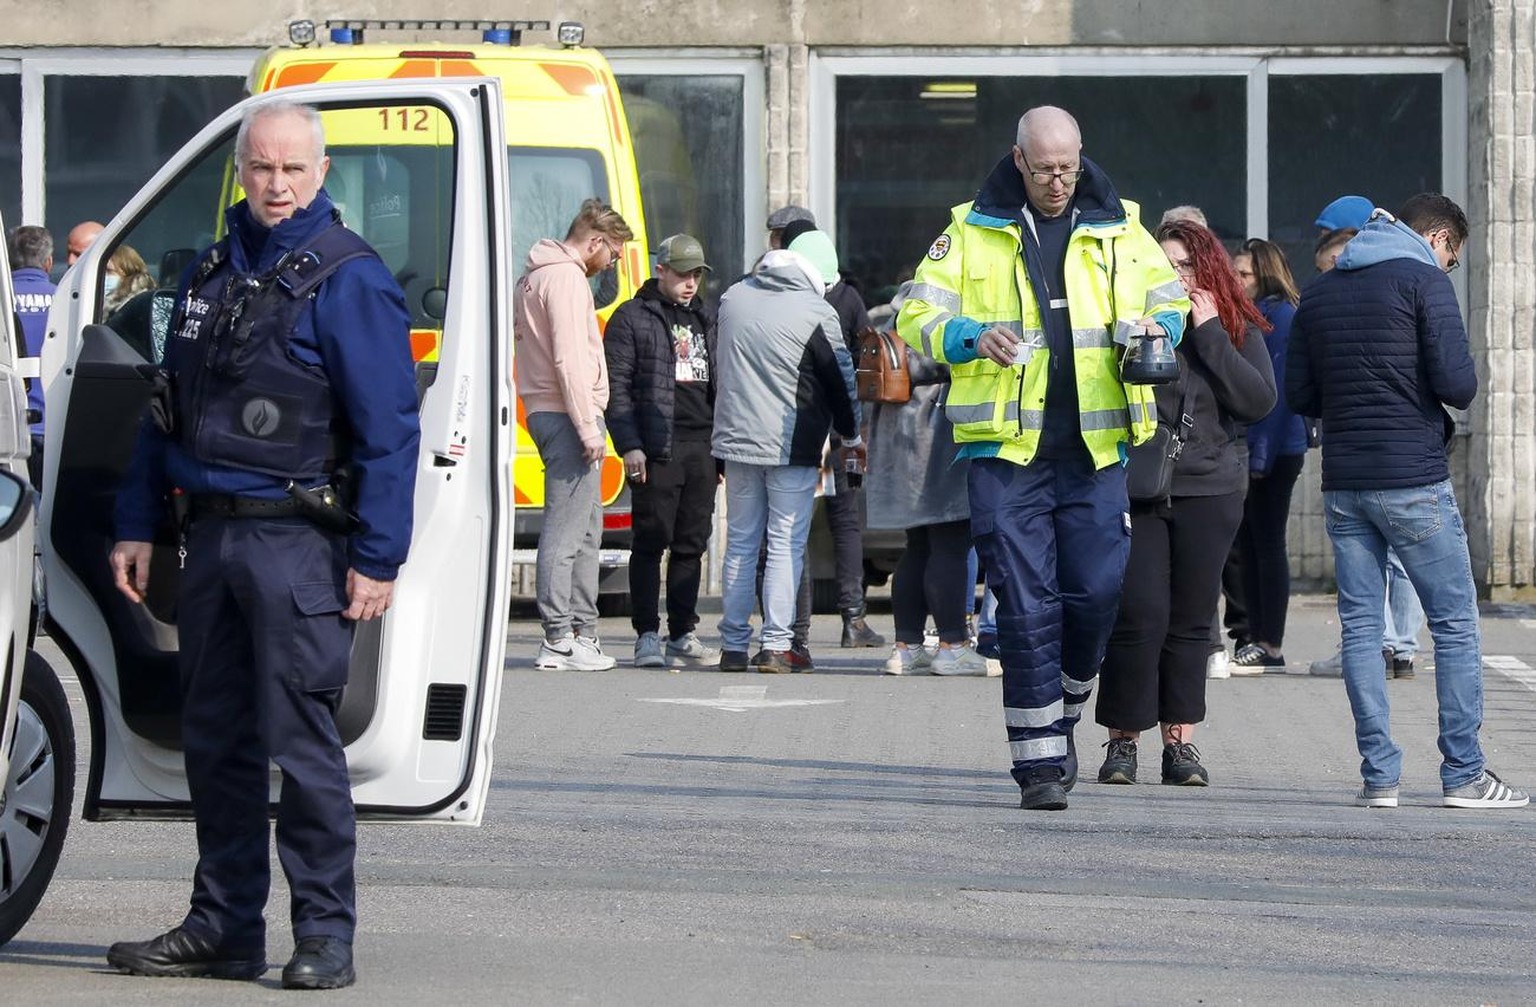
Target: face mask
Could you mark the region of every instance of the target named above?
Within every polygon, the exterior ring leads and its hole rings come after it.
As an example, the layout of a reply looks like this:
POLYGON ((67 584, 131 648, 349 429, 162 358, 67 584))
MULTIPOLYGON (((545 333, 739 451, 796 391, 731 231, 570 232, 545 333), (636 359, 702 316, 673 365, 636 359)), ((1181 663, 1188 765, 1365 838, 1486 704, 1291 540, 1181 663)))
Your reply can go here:
POLYGON ((120 277, 115 274, 108 273, 104 278, 104 297, 111 297, 117 288, 119 283, 120 277))

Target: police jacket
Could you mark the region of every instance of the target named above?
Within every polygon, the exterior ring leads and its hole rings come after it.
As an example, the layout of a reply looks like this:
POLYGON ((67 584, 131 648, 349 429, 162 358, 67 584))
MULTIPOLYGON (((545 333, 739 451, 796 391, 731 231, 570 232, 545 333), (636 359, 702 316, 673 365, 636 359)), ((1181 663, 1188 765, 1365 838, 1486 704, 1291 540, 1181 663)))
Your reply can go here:
POLYGON ((651 460, 666 461, 672 458, 677 361, 674 347, 673 324, 685 325, 705 341, 709 370, 706 397, 712 407, 715 397, 715 319, 697 295, 688 305, 677 305, 661 295, 655 279, 647 280, 634 297, 617 308, 609 320, 604 337, 604 351, 608 368, 609 404, 603 416, 618 454, 641 448, 651 460))
MULTIPOLYGON (((351 567, 374 579, 393 579, 407 554, 412 530, 412 503, 419 442, 419 426, 407 313, 399 286, 376 255, 348 261, 322 283, 296 311, 289 332, 262 331, 250 341, 254 352, 270 340, 286 340, 279 354, 261 353, 266 381, 291 382, 287 389, 298 396, 329 396, 323 408, 334 419, 335 463, 348 462, 354 474, 355 496, 352 507, 361 521, 349 544, 351 567)), ((168 436, 146 419, 117 501, 116 520, 118 540, 152 541, 171 487, 189 494, 220 494, 283 500, 288 480, 316 478, 305 461, 294 471, 282 471, 281 456, 242 443, 227 429, 210 438, 184 428, 168 436)), ((211 318, 225 285, 267 276, 316 241, 334 223, 333 204, 322 189, 311 204, 269 230, 255 222, 244 200, 226 211, 225 260, 193 290, 189 285, 200 271, 196 263, 183 279, 164 363, 183 408, 193 376, 187 365, 203 360, 210 327, 186 324, 211 318)), ((228 422, 219 401, 209 400, 202 416, 178 416, 178 423, 194 427, 200 420, 228 422)), ((280 394, 273 394, 286 424, 290 414, 280 394)), ((269 417, 254 417, 258 436, 269 417)))
POLYGON ((1322 489, 1357 490, 1404 488, 1433 484, 1449 478, 1446 448, 1452 425, 1442 406, 1469 407, 1479 387, 1455 292, 1424 238, 1394 219, 1371 220, 1345 248, 1334 269, 1307 283, 1291 328, 1284 390, 1291 409, 1301 415, 1321 418, 1323 425, 1322 489))
MULTIPOLYGON (((12 276, 16 310, 25 342, 25 355, 32 358, 40 355, 46 331, 48 314, 56 288, 42 268, 24 267, 14 271, 12 276)), ((36 410, 39 420, 31 425, 31 434, 42 437, 44 427, 42 420, 44 403, 42 383, 40 377, 27 380, 29 409, 36 410)))
MULTIPOLYGON (((974 201, 952 208, 950 224, 930 247, 898 316, 898 332, 909 345, 951 367, 951 387, 946 408, 958 442, 967 443, 966 456, 994 456, 1025 465, 1036 457, 1043 429, 1050 351, 1045 341, 1045 317, 1023 256, 1022 232, 1027 194, 1011 156, 1005 156, 991 172, 974 201), (984 331, 997 324, 1022 336, 1026 363, 1003 367, 977 355, 976 342, 984 331)), ((1097 468, 1123 461, 1126 442, 1141 443, 1150 437, 1157 426, 1152 388, 1121 383, 1118 364, 1131 323, 1145 316, 1154 317, 1177 343, 1190 302, 1163 252, 1139 221, 1138 205, 1120 199, 1109 179, 1092 161, 1083 157, 1064 267, 1081 436, 1097 468)))

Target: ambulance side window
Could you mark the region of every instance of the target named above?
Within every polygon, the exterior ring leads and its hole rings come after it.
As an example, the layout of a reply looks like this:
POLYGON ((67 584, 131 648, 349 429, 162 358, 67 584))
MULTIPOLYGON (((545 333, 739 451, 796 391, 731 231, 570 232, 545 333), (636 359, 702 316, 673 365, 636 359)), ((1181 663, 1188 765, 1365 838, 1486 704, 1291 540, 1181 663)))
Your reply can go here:
MULTIPOLYGON (((593 197, 610 201, 605 163, 600 152, 590 149, 511 147, 509 151, 509 170, 512 205, 512 261, 520 274, 530 248, 542 238, 562 239, 584 200, 593 197)), ((604 308, 617 297, 616 276, 608 270, 591 279, 596 308, 604 308)))
POLYGON ((96 280, 99 294, 96 320, 103 322, 140 355, 157 363, 162 359, 176 292, 184 271, 222 232, 220 209, 232 180, 233 132, 192 165, 163 192, 162 197, 126 229, 107 253, 96 280))

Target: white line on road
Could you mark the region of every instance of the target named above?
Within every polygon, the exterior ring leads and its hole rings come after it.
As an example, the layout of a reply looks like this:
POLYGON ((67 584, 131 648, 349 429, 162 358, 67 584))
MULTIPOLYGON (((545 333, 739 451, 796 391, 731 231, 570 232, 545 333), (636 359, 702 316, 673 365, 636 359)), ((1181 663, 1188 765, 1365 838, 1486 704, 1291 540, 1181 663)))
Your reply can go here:
POLYGON ((1499 672, 1531 690, 1536 692, 1536 670, 1517 657, 1501 655, 1485 655, 1482 660, 1485 667, 1499 672))
POLYGON ((762 709, 830 704, 845 702, 839 699, 793 699, 771 700, 766 698, 767 686, 721 686, 719 698, 714 699, 698 698, 641 698, 641 702, 647 702, 709 707, 731 712, 745 712, 762 709))

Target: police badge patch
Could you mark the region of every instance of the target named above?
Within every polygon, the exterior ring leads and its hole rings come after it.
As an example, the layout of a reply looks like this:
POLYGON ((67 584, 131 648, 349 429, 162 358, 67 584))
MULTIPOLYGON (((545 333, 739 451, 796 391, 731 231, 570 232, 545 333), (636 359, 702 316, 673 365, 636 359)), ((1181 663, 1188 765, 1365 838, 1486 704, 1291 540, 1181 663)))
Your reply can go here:
POLYGON ((940 260, 948 254, 951 246, 951 240, 948 234, 941 234, 934 241, 927 253, 928 258, 935 261, 940 260))

